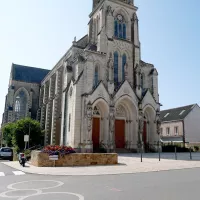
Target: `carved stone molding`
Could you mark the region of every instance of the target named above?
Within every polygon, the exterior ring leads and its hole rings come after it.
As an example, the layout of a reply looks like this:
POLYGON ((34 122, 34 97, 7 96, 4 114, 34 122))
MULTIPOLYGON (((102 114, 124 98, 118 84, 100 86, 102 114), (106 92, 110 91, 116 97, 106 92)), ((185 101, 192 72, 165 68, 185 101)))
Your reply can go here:
POLYGON ((113 8, 109 5, 107 8, 107 15, 109 16, 113 16, 114 10, 115 9, 111 9, 113 8))

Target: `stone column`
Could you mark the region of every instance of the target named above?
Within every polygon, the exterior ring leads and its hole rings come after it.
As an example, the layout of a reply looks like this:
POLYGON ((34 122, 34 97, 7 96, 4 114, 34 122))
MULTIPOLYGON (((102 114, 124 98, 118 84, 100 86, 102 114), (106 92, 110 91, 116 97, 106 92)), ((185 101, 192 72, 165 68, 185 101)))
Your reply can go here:
POLYGON ((48 84, 45 88, 45 97, 46 111, 46 115, 45 130, 45 145, 50 144, 50 139, 51 135, 50 137, 51 131, 51 123, 52 107, 52 91, 51 87, 52 83, 51 78, 48 84))
POLYGON ((92 135, 92 104, 90 103, 88 103, 87 108, 87 129, 86 144, 86 152, 92 152, 93 148, 92 135))
POLYGON ((144 121, 144 115, 143 111, 141 107, 143 105, 139 104, 139 109, 138 124, 138 149, 139 151, 143 151, 144 146, 143 145, 143 135, 144 121))
POLYGON ((41 96, 40 94, 40 98, 39 102, 41 110, 40 119, 40 124, 42 129, 45 129, 45 124, 46 110, 45 97, 46 93, 44 92, 46 92, 45 88, 47 87, 46 84, 45 85, 41 87, 40 92, 41 96))
POLYGON ((134 144, 133 134, 134 132, 132 126, 133 128, 133 120, 128 121, 130 122, 129 125, 129 137, 130 139, 129 144, 129 148, 132 149, 133 149, 133 144, 134 146, 133 142, 134 144))
POLYGON ((112 104, 110 107, 109 118, 109 134, 110 138, 109 139, 109 145, 110 143, 109 148, 109 149, 115 151, 115 146, 116 148, 115 141, 115 108, 112 104))
POLYGON ((56 130, 57 132, 56 127, 57 119, 59 118, 61 110, 61 103, 62 87, 62 69, 61 71, 60 69, 56 71, 56 75, 54 83, 55 88, 54 89, 54 93, 55 97, 53 101, 52 123, 51 134, 51 144, 56 144, 56 130))

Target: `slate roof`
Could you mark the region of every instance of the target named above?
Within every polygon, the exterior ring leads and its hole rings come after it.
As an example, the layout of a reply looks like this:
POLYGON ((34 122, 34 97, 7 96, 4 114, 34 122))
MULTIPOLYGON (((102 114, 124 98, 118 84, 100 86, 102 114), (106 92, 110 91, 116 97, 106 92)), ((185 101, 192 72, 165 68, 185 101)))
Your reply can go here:
POLYGON ((195 104, 191 104, 193 105, 189 105, 181 107, 165 110, 161 111, 160 113, 160 117, 162 122, 177 121, 182 120, 187 116, 194 107, 195 106, 197 105, 195 104), (184 112, 182 111, 185 110, 184 112), (168 115, 166 114, 169 113, 168 115))
POLYGON ((12 79, 18 81, 26 82, 31 83, 37 83, 39 84, 50 71, 50 70, 43 69, 39 68, 32 67, 19 65, 17 64, 12 64, 12 79))

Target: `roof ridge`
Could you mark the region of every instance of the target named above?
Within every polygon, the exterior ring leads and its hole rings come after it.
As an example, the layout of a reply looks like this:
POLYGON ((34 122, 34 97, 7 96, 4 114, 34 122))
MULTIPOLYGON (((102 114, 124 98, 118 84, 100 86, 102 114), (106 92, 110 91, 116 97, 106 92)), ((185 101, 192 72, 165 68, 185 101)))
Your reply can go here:
POLYGON ((195 103, 193 104, 187 105, 173 108, 168 109, 164 110, 161 110, 161 112, 173 110, 187 107, 191 107, 197 104, 195 103))
POLYGON ((51 70, 37 67, 35 67, 24 65, 13 63, 12 62, 12 66, 25 67, 35 69, 44 70, 51 71, 51 70))

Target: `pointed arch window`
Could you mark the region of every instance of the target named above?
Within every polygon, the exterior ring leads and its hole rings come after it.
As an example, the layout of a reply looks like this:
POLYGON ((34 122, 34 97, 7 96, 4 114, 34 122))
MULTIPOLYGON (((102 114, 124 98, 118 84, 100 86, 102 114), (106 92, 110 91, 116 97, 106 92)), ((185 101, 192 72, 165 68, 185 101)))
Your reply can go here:
POLYGON ((94 86, 95 88, 98 84, 99 80, 99 69, 98 64, 95 68, 94 79, 94 86))
POLYGON ((20 112, 20 97, 18 96, 16 97, 15 106, 15 112, 20 112))
POLYGON ((122 58, 122 81, 126 80, 125 79, 125 67, 127 60, 126 54, 124 54, 122 58))
POLYGON ((15 102, 14 100, 15 104, 14 108, 15 114, 15 118, 18 119, 25 118, 27 115, 28 103, 28 99, 27 95, 23 89, 21 89, 17 94, 15 98, 15 102))
POLYGON ((119 14, 120 15, 117 15, 115 20, 114 23, 114 33, 115 37, 123 39, 126 39, 126 23, 123 16, 119 14))
POLYGON ((115 20, 115 28, 114 26, 115 33, 115 37, 118 37, 118 22, 119 21, 115 20))
POLYGON ((114 55, 114 82, 117 87, 118 84, 118 61, 119 55, 118 57, 118 52, 115 52, 114 55))
POLYGON ((143 91, 144 88, 144 75, 142 73, 141 78, 141 87, 143 91))
POLYGON ((123 24, 123 39, 126 39, 126 24, 123 24))

